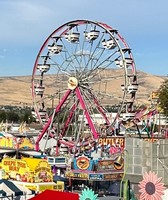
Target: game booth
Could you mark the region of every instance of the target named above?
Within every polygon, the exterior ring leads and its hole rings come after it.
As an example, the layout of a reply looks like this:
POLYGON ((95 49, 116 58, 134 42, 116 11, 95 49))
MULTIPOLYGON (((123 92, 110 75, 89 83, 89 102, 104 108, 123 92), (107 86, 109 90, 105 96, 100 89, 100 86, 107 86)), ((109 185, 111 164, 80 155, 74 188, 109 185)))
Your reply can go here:
POLYGON ((71 164, 67 166, 65 173, 66 178, 70 179, 71 183, 70 190, 74 192, 82 191, 85 188, 89 188, 93 190, 99 196, 109 195, 110 196, 120 196, 121 190, 125 194, 121 194, 128 199, 129 187, 130 187, 128 179, 126 181, 124 175, 125 168, 124 164, 126 159, 126 154, 124 150, 124 137, 110 137, 108 138, 99 138, 97 145, 95 142, 95 147, 89 149, 88 146, 80 146, 79 152, 75 154, 71 164))

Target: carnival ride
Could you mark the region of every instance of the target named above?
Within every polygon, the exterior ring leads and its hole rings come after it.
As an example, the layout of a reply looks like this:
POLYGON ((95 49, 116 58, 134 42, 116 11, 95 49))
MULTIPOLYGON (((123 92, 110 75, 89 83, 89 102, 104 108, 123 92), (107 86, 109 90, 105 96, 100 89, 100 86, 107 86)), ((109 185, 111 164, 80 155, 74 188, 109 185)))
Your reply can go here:
MULTIPOLYGON (((55 139, 56 152, 55 157, 47 157, 53 161, 60 158, 61 150, 61 146, 67 147, 66 155, 67 157, 66 167, 63 172, 64 176, 73 181, 77 180, 79 186, 79 181, 92 181, 96 184, 96 181, 103 181, 109 185, 117 181, 124 184, 124 158, 125 154, 123 137, 119 138, 116 137, 116 130, 120 122, 133 119, 135 115, 133 104, 138 87, 135 65, 131 50, 124 39, 117 30, 104 23, 87 20, 75 20, 64 24, 56 29, 46 40, 40 49, 35 62, 32 75, 32 95, 34 107, 33 113, 43 127, 42 131, 38 136, 36 142, 36 151, 45 150, 40 148, 40 141, 45 138, 47 142, 50 138, 55 139), (119 105, 117 113, 113 116, 108 113, 105 107, 115 103, 119 105), (96 120, 96 116, 101 116, 101 120, 96 120), (117 84, 112 84, 115 79, 117 84), (115 136, 112 138, 107 138, 110 136, 115 136), (67 137, 71 139, 66 140, 67 137)), ((100 187, 94 185, 90 186, 101 195, 100 187)), ((56 168, 61 176, 59 164, 56 168)), ((75 187, 75 181, 71 186, 75 187)), ((53 170, 54 168, 56 163, 53 163, 53 170)))
POLYGON ((159 112, 156 106, 144 106, 144 107, 136 111, 134 118, 130 120, 125 122, 123 126, 124 126, 125 130, 125 132, 130 133, 131 133, 131 128, 133 128, 134 135, 134 137, 136 133, 140 138, 144 135, 146 137, 150 138, 155 131, 156 127, 156 123, 158 120, 158 116, 157 116, 159 112), (146 134, 143 134, 144 133, 146 134))
POLYGON ((141 138, 147 137, 150 138, 158 137, 156 138, 167 138, 167 134, 168 132, 167 130, 166 119, 161 108, 160 109, 158 92, 159 91, 155 92, 155 91, 151 93, 149 100, 150 103, 148 104, 139 105, 136 109, 135 116, 131 119, 121 123, 121 129, 123 126, 125 135, 136 136, 137 136, 141 138))
POLYGON ((32 75, 32 95, 34 107, 33 114, 43 126, 43 128, 36 141, 36 150, 39 150, 39 144, 42 138, 56 138, 56 146, 63 144, 71 148, 76 148, 78 143, 85 138, 90 137, 93 141, 104 135, 105 136, 114 135, 118 121, 129 120, 135 116, 133 105, 138 87, 135 65, 131 50, 124 39, 117 30, 104 23, 87 20, 75 20, 64 24, 56 29, 46 40, 40 49, 35 62, 32 75), (109 115, 105 107, 112 104, 114 102, 120 105, 118 111, 113 118, 109 115), (103 119, 100 123, 95 120, 96 114, 101 115, 103 119), (63 139, 68 136, 72 138, 70 142, 63 139), (105 127, 105 132, 101 127, 102 123, 105 127), (115 78, 117 85, 112 85, 115 78), (88 131, 87 135, 84 133, 88 131))

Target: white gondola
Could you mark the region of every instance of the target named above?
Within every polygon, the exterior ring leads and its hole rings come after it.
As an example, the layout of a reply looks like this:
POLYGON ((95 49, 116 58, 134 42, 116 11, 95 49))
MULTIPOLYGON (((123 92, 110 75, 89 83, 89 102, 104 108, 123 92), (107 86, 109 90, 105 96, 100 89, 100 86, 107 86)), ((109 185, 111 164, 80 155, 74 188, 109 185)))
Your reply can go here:
POLYGON ((31 113, 33 117, 36 117, 37 116, 35 110, 32 110, 31 113))
POLYGON ((62 51, 63 47, 63 45, 48 45, 48 49, 50 53, 57 54, 58 54, 62 51))
POLYGON ((108 30, 113 34, 116 33, 117 35, 118 31, 117 29, 110 29, 112 30, 108 30))
POLYGON ((128 85, 128 92, 131 93, 135 93, 138 89, 138 84, 130 84, 132 85, 128 85))
POLYGON ((129 94, 130 93, 135 93, 138 89, 138 84, 134 83, 129 85, 128 85, 126 89, 125 86, 126 85, 121 85, 121 87, 122 91, 123 91, 127 90, 129 94))
POLYGON ((41 118, 46 116, 46 111, 41 109, 40 111, 39 109, 39 114, 41 117, 41 118))
POLYGON ((121 113, 120 116, 124 122, 125 121, 130 120, 134 118, 135 117, 135 113, 133 112, 128 112, 124 113, 121 113))
POLYGON ((131 58, 125 58, 126 66, 128 67, 132 65, 133 63, 133 59, 131 58))
MULTIPOLYGON (((45 118, 41 118, 41 120, 44 124, 45 123, 47 122, 47 119, 44 117, 45 118)), ((36 122, 40 123, 39 122, 40 120, 37 118, 36 117, 36 122)))
POLYGON ((68 154, 68 147, 62 144, 61 145, 59 149, 59 153, 65 155, 63 154, 68 154))
POLYGON ((133 63, 133 59, 131 58, 125 58, 124 60, 120 60, 116 59, 115 62, 115 63, 118 67, 123 68, 124 66, 124 61, 127 68, 128 67, 132 65, 133 63))
POLYGON ((134 99, 129 99, 125 101, 124 104, 126 105, 134 102, 134 99))
POLYGON ((112 39, 105 41, 104 39, 102 42, 103 47, 104 45, 104 48, 109 49, 114 49, 116 46, 116 44, 113 39, 112 39))
POLYGON ((53 37, 54 36, 50 37, 56 42, 62 37, 60 36, 55 36, 53 37))
POLYGON ((123 48, 122 50, 124 53, 129 52, 132 50, 129 48, 123 48))
POLYGON ((85 32, 85 36, 87 40, 93 40, 97 39, 99 35, 99 31, 95 30, 91 30, 90 32, 85 32))
POLYGON ((126 89, 125 85, 123 83, 121 86, 122 91, 124 92, 126 89))
POLYGON ((70 33, 65 33, 65 39, 70 42, 78 42, 79 41, 80 33, 74 32, 70 33))
POLYGON ((116 66, 121 67, 119 68, 123 68, 124 64, 123 66, 123 61, 118 59, 116 59, 115 62, 116 66))
POLYGON ((35 94, 38 95, 43 95, 45 88, 44 86, 35 86, 35 94))
POLYGON ((47 121, 47 119, 45 118, 43 118, 41 119, 43 123, 46 123, 47 121))
POLYGON ((50 64, 38 64, 37 66, 37 70, 44 73, 45 72, 47 72, 50 68, 50 64))

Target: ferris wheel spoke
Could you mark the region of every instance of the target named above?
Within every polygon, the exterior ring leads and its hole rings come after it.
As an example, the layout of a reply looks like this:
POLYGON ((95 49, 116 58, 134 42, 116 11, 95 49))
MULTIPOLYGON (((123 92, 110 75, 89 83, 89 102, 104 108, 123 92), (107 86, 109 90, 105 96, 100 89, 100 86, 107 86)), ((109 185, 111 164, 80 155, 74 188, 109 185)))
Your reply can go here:
POLYGON ((103 37, 103 35, 97 44, 94 48, 94 50, 92 50, 93 48, 93 42, 92 40, 91 45, 90 52, 88 62, 87 61, 86 68, 89 66, 90 63, 91 69, 90 67, 91 71, 97 63, 101 57, 101 56, 105 50, 104 48, 100 47, 101 41, 103 37), (94 62, 95 60, 95 64, 94 62))
POLYGON ((115 62, 115 59, 111 60, 108 59, 111 58, 115 53, 116 55, 117 51, 115 52, 109 56, 106 60, 104 60, 100 63, 97 65, 95 65, 93 69, 88 72, 87 76, 91 76, 89 77, 92 78, 97 75, 96 72, 101 72, 97 70, 105 71, 104 70, 106 69, 115 62), (106 65, 102 65, 105 63, 108 63, 106 65), (93 74, 94 72, 94 76, 93 74))
POLYGON ((66 47, 65 49, 65 45, 64 43, 65 52, 64 53, 64 57, 63 58, 64 62, 62 62, 62 66, 66 66, 65 70, 69 71, 67 70, 70 66, 71 69, 75 71, 76 70, 75 66, 75 62, 77 62, 79 66, 79 62, 77 58, 78 57, 76 57, 74 52, 70 52, 70 49, 69 51, 66 47), (73 58, 72 56, 73 54, 73 58))
POLYGON ((59 70, 59 74, 61 71, 62 73, 68 75, 66 76, 70 76, 70 72, 69 74, 65 69, 61 69, 63 68, 57 63, 53 60, 51 59, 53 62, 51 65, 53 67, 54 67, 59 70))
MULTIPOLYGON (((92 45, 88 45, 90 46, 90 48, 89 52, 87 51, 88 47, 86 47, 86 43, 89 44, 84 37, 81 43, 81 50, 80 51, 82 56, 80 58, 79 66, 81 66, 83 62, 82 62, 84 59, 84 67, 83 71, 85 71, 87 68, 87 58, 85 57, 88 57, 88 54, 89 56, 91 51, 92 45)), ((85 34, 87 31, 88 24, 86 24, 84 31, 85 34)))
POLYGON ((115 51, 115 52, 111 54, 106 58, 103 60, 97 65, 95 67, 93 70, 95 70, 101 68, 103 70, 107 68, 109 66, 114 63, 116 58, 115 59, 111 59, 110 61, 111 56, 112 57, 117 53, 119 52, 117 51, 115 51), (108 64, 105 64, 106 63, 108 64))

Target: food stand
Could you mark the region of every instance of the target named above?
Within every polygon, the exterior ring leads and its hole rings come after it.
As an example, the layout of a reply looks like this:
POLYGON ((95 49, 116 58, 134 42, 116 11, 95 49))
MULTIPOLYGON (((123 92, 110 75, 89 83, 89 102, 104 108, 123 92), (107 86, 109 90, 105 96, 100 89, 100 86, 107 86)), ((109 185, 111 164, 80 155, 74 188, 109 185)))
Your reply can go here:
POLYGON ((30 189, 32 189, 38 192, 41 192, 47 189, 64 190, 64 183, 62 182, 53 183, 53 176, 50 165, 48 164, 47 160, 43 159, 31 158, 23 158, 19 159, 9 158, 3 158, 0 167, 1 165, 2 173, 2 178, 12 180, 23 186, 25 186, 30 189))

